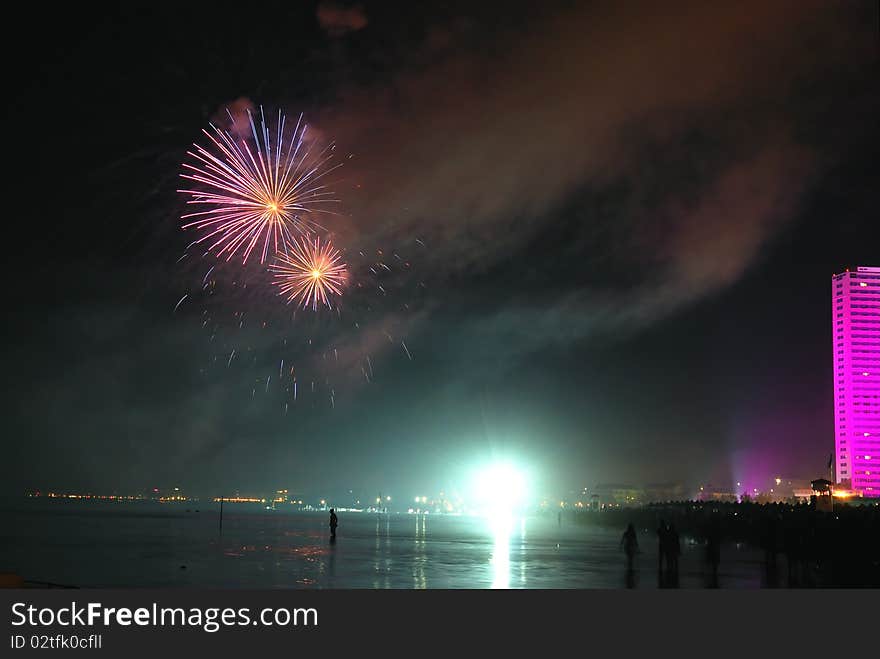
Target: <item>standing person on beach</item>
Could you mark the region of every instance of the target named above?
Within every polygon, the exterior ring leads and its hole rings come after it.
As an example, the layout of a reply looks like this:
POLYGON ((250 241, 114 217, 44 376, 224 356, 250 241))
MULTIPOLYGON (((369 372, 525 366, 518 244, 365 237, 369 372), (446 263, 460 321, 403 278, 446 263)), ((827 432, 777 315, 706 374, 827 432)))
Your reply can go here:
POLYGON ((668 536, 667 526, 665 520, 661 519, 657 530, 658 542, 658 573, 662 572, 663 568, 664 556, 665 558, 668 545, 667 534, 668 536))
POLYGON ((336 535, 336 531, 338 524, 338 519, 335 513, 334 509, 330 508, 330 515, 329 524, 331 535, 331 539, 335 539, 336 535))
POLYGON ((706 534, 706 559, 711 571, 710 573, 709 586, 714 588, 718 588, 718 572, 720 560, 721 542, 721 530, 719 525, 716 521, 712 521, 708 526, 706 534))
POLYGON ((627 560, 627 567, 628 571, 633 570, 635 556, 638 551, 638 546, 637 535, 633 525, 631 522, 628 526, 621 539, 620 546, 626 554, 627 560))
POLYGON ((673 576, 677 576, 678 570, 678 560, 681 553, 680 538, 674 524, 670 523, 667 530, 667 547, 666 551, 668 567, 673 576))

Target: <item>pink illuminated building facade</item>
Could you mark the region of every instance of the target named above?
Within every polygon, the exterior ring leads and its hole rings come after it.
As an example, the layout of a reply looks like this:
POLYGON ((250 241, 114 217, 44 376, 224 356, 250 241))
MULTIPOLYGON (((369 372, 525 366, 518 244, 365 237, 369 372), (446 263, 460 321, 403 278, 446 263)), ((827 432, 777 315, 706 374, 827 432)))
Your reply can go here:
POLYGON ((835 454, 836 480, 840 486, 850 488, 866 497, 880 497, 880 267, 858 267, 832 277, 832 319, 835 422, 835 454))

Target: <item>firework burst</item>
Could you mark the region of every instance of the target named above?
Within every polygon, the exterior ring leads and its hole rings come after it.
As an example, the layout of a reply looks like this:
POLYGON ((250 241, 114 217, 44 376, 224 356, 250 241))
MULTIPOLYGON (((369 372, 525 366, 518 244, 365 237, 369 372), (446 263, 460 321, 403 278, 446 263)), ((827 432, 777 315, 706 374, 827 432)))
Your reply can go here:
POLYGON ((326 239, 322 245, 320 237, 302 237, 277 254, 277 260, 270 268, 273 273, 274 282, 279 288, 279 294, 286 297, 289 303, 295 302, 305 308, 316 310, 319 303, 332 307, 330 300, 333 295, 341 295, 347 276, 347 267, 338 251, 326 239))
POLYGON ((212 132, 202 130, 210 143, 210 149, 194 144, 195 151, 188 152, 198 163, 183 165, 185 171, 180 177, 200 184, 204 189, 177 191, 191 196, 187 203, 201 209, 182 216, 184 229, 197 229, 203 233, 191 244, 206 244, 207 250, 228 261, 241 254, 243 265, 257 248, 261 264, 271 257, 283 253, 301 236, 319 226, 308 217, 314 213, 328 213, 327 205, 338 202, 326 184, 326 176, 341 165, 332 163, 334 144, 321 148, 306 139, 307 127, 300 116, 289 139, 285 142, 285 116, 279 111, 276 129, 270 132, 261 107, 259 131, 249 110, 248 115, 253 140, 235 138, 229 131, 210 125, 212 132))

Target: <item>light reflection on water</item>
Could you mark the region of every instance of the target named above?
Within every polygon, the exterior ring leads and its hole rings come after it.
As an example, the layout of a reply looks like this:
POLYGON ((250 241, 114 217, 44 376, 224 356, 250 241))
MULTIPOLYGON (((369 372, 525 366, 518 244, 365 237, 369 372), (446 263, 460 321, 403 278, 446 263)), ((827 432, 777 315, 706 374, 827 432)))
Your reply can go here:
POLYGON ((387 514, 380 514, 376 516, 374 563, 374 568, 375 576, 372 587, 375 589, 387 589, 392 587, 390 578, 392 567, 391 540, 390 526, 391 522, 391 516, 387 514))
POLYGON ((426 546, 426 525, 428 515, 424 514, 415 514, 414 552, 412 574, 413 572, 413 589, 427 589, 426 565, 427 561, 426 546))
MULTIPOLYGON (((338 538, 331 544, 325 515, 237 510, 225 510, 223 536, 218 536, 217 514, 210 512, 188 515, 166 506, 150 516, 116 505, 111 515, 96 507, 36 514, 26 511, 4 512, 9 522, 0 531, 0 565, 31 580, 90 587, 171 587, 175 586, 313 588, 620 588, 625 586, 625 564, 619 549, 619 530, 577 525, 558 525, 556 520, 502 516, 492 519, 430 515, 339 513, 338 538)), ((722 554, 721 586, 727 588, 756 588, 761 586, 760 555, 749 548, 730 546, 722 554)), ((636 579, 639 588, 656 588, 656 539, 647 534, 639 538, 643 553, 638 559, 636 579)), ((679 586, 699 588, 704 586, 700 546, 684 545, 679 586)))
POLYGON ((505 589, 510 587, 510 562, 509 558, 510 546, 510 537, 513 526, 512 516, 508 514, 501 514, 493 517, 489 520, 493 538, 493 549, 491 559, 493 580, 491 585, 492 589, 505 589))

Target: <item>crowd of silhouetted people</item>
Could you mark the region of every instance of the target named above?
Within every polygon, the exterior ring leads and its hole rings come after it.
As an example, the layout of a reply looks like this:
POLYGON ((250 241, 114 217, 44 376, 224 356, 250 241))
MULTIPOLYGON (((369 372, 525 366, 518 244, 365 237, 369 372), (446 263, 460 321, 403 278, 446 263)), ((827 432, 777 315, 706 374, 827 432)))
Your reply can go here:
POLYGON ((770 504, 682 501, 626 508, 608 508, 574 514, 577 521, 626 529, 619 545, 626 557, 627 571, 632 571, 640 542, 656 542, 658 557, 658 574, 661 586, 677 586, 679 561, 683 537, 689 544, 697 546, 701 554, 707 587, 719 587, 719 570, 723 570, 725 548, 740 543, 758 549, 762 555, 764 586, 848 587, 880 587, 880 506, 835 504, 832 512, 818 511, 813 504, 770 504))

